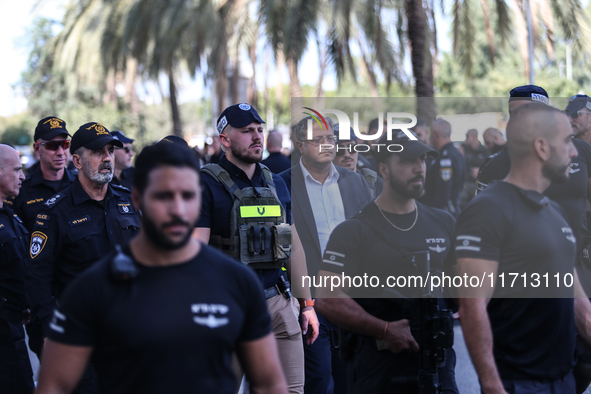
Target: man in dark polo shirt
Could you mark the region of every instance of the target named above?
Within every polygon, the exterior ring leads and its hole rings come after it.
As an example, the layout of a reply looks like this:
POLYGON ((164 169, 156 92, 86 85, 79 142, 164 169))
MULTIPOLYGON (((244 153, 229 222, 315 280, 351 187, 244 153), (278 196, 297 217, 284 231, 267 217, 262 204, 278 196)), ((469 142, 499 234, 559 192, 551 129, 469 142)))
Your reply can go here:
POLYGON ((510 172, 503 181, 495 182, 469 203, 458 220, 455 247, 459 275, 479 276, 492 274, 496 279, 493 286, 488 281, 481 287, 459 287, 460 314, 465 340, 484 393, 575 393, 575 384, 572 372, 575 362, 576 332, 586 344, 591 343, 591 332, 585 322, 591 318, 591 306, 581 287, 575 269, 576 239, 560 207, 542 194, 552 182, 564 182, 568 179, 571 162, 578 152, 572 142, 573 134, 566 116, 560 111, 540 103, 525 105, 513 112, 507 128, 508 150, 511 161, 510 172), (513 283, 514 276, 519 275, 520 281, 513 283))
POLYGON ((281 153, 282 149, 282 142, 283 138, 282 134, 276 131, 269 131, 267 138, 267 151, 269 152, 269 156, 260 163, 265 164, 273 173, 278 174, 286 170, 291 167, 291 163, 290 159, 285 156, 281 153))
MULTIPOLYGON (((277 221, 286 220, 291 224, 291 196, 283 180, 261 165, 264 137, 262 119, 254 107, 244 103, 227 107, 218 118, 217 128, 225 153, 218 164, 209 164, 202 169, 201 182, 203 191, 201 213, 193 236, 203 242, 226 252, 254 269, 261 282, 267 298, 267 306, 272 319, 273 330, 277 343, 282 366, 290 392, 303 394, 304 378, 304 358, 302 332, 311 338, 317 335, 317 319, 310 299, 302 299, 302 329, 298 321, 300 310, 298 300, 292 297, 290 287, 282 271, 280 261, 273 259, 258 262, 252 261, 258 256, 265 257, 272 240, 266 236, 266 225, 252 225, 250 211, 263 223, 278 217, 277 221), (238 238, 239 232, 248 228, 248 233, 238 238), (308 331, 308 321, 315 328, 308 331)), ((302 258, 296 262, 292 259, 291 264, 305 264, 302 258)))

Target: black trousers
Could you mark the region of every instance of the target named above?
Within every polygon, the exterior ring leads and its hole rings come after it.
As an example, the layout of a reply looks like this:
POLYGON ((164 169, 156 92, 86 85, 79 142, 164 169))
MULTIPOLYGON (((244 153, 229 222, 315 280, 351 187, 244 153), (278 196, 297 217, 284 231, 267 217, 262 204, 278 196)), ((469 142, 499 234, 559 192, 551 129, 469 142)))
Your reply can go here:
POLYGON ((33 393, 34 389, 33 374, 25 341, 25 335, 23 326, 19 323, 8 322, 0 317, 0 393, 19 393, 26 394, 33 393))
POLYGON ((550 381, 522 380, 507 380, 503 379, 502 382, 505 389, 509 394, 575 394, 575 383, 573 375, 571 370, 565 377, 550 381))

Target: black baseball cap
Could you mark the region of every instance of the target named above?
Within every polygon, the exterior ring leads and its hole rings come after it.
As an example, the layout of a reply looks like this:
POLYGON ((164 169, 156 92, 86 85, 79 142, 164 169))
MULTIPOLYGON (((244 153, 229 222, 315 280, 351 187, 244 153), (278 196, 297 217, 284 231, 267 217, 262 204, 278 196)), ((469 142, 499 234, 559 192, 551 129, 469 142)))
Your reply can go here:
POLYGON ((48 141, 54 138, 59 135, 66 134, 64 135, 71 136, 66 129, 66 122, 54 116, 50 116, 40 120, 37 125, 35 129, 34 137, 34 141, 41 139, 48 141))
POLYGON ((356 141, 357 137, 355 136, 354 131, 352 127, 348 128, 350 129, 348 134, 347 134, 346 138, 342 139, 340 137, 340 133, 339 124, 338 124, 334 126, 334 133, 337 138, 337 142, 352 141, 356 141))
POLYGON ((403 131, 398 131, 395 135, 393 131, 392 140, 388 140, 386 134, 377 142, 384 145, 379 146, 379 151, 374 151, 373 154, 377 162, 383 162, 392 154, 398 155, 404 159, 412 160, 424 154, 426 154, 432 157, 438 157, 438 151, 427 145, 418 139, 415 133, 409 130, 408 132, 414 136, 417 140, 411 140, 409 136, 403 131), (402 146, 402 150, 398 152, 400 147, 391 148, 393 152, 388 151, 388 145, 397 144, 402 146))
POLYGON ((156 143, 168 143, 176 145, 184 146, 185 147, 189 147, 189 146, 185 139, 175 135, 169 135, 164 137, 156 143))
POLYGON ((70 151, 72 154, 81 147, 84 147, 91 150, 97 150, 102 148, 109 143, 113 143, 114 146, 123 147, 123 143, 112 136, 106 127, 96 122, 89 122, 79 127, 79 128, 74 135, 71 142, 70 151))
POLYGON ((219 117, 216 124, 217 131, 221 134, 228 124, 236 128, 244 127, 256 121, 257 122, 263 124, 265 123, 259 115, 255 108, 248 104, 244 103, 239 103, 226 108, 219 117))
POLYGON ((587 95, 576 95, 571 97, 570 96, 569 102, 565 110, 568 111, 576 111, 585 108, 589 109, 591 112, 591 98, 587 95))
POLYGON ((112 137, 122 142, 123 143, 133 143, 134 139, 129 138, 125 136, 123 132, 118 130, 116 130, 110 132, 112 137))
POLYGON ((509 101, 522 100, 528 100, 542 103, 548 105, 549 103, 549 97, 547 92, 542 88, 536 85, 525 85, 516 87, 510 91, 510 97, 509 101))

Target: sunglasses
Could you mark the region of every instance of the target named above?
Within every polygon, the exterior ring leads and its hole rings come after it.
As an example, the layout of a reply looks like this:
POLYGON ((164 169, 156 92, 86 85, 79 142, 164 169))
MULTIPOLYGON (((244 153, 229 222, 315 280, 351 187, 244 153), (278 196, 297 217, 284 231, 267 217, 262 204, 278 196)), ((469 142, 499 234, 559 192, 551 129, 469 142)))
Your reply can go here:
POLYGON ((573 119, 577 119, 580 115, 585 114, 591 114, 591 112, 578 110, 579 111, 565 111, 566 114, 573 119))
POLYGON ((69 140, 55 140, 57 141, 52 141, 37 143, 37 145, 42 146, 46 149, 52 151, 57 151, 61 146, 63 150, 66 150, 70 148, 71 141, 69 140))
POLYGON ((115 149, 120 150, 118 149, 125 150, 125 151, 128 155, 132 150, 130 147, 126 147, 118 148, 120 147, 115 147, 115 149))

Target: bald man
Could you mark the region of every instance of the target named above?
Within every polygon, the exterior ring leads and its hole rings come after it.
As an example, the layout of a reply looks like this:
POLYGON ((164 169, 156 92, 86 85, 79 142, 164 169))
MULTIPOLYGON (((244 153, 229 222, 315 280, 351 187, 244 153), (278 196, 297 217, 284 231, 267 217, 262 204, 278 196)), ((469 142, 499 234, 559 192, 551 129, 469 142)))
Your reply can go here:
POLYGON ((269 168, 273 173, 278 174, 290 168, 291 166, 291 161, 285 156, 281 153, 282 147, 283 138, 282 134, 276 131, 270 131, 267 138, 267 151, 269 152, 269 156, 260 162, 269 168))
POLYGON ((439 156, 431 162, 428 167, 425 184, 425 194, 419 201, 424 204, 433 207, 443 209, 447 211, 456 217, 459 215, 460 195, 465 180, 466 168, 465 160, 459 151, 453 144, 451 140, 451 127, 450 123, 442 119, 436 119, 431 126, 431 146, 439 151, 439 156))
POLYGON ((572 372, 575 362, 576 333, 587 344, 591 344, 591 306, 581 287, 575 270, 576 240, 560 206, 543 195, 552 182, 559 183, 568 180, 572 161, 577 156, 568 119, 561 111, 543 104, 535 103, 522 106, 513 113, 507 127, 508 151, 511 161, 509 174, 503 181, 494 183, 470 202, 463 211, 457 223, 455 250, 460 275, 474 275, 491 274, 498 280, 478 288, 460 288, 458 292, 464 337, 479 379, 483 393, 575 393, 575 384, 572 372), (554 283, 541 283, 535 288, 537 275, 573 279, 573 287, 558 286, 554 283), (513 283, 501 279, 501 275, 523 275, 527 282, 513 283))
MULTIPOLYGON (((502 134, 498 129, 494 128, 487 128, 483 134, 483 139, 485 143, 485 147, 490 153, 494 155, 498 152, 505 146, 506 142, 502 134)), ((518 103, 528 103, 525 101, 521 101, 518 103)))
POLYGON ((21 221, 3 200, 18 196, 24 178, 25 180, 18 152, 8 145, 0 144, 0 298, 0 393, 32 393, 34 389, 33 375, 26 345, 23 325, 31 319, 25 292, 25 278, 26 268, 25 263, 28 252, 28 233, 21 221))

